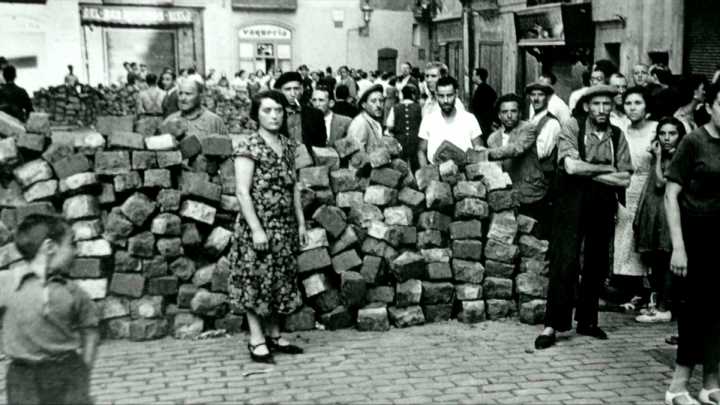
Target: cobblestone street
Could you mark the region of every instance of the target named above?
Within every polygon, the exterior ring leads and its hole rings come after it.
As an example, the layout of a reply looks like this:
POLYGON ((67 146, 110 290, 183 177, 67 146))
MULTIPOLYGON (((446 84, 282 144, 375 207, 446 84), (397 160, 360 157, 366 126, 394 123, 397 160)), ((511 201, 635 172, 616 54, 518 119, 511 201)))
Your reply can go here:
MULTIPOLYGON (((278 354, 276 366, 268 366, 252 363, 245 347, 246 335, 202 341, 184 341, 168 339, 143 343, 112 341, 103 343, 93 375, 92 392, 98 404, 177 403, 407 403, 460 403, 635 404, 660 403, 671 373, 670 362, 674 357, 672 348, 664 343, 665 336, 673 330, 671 325, 642 325, 621 314, 603 314, 603 324, 610 335, 610 340, 603 342, 572 334, 553 348, 540 352, 530 350, 538 328, 511 321, 466 325, 454 321, 379 333, 358 332, 352 329, 333 332, 321 331, 293 334, 292 338, 305 346, 306 354, 294 357, 278 354)), ((2 401, 6 400, 2 373, 2 401)))

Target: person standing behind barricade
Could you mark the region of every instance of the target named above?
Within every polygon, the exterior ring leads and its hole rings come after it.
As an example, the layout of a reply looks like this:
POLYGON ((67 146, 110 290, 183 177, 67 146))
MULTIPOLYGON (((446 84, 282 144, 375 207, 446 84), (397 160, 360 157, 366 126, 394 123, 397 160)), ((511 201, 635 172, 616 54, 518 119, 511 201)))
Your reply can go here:
POLYGON ((362 110, 353 120, 350 125, 347 132, 347 136, 353 138, 362 146, 363 150, 371 150, 376 147, 382 145, 383 130, 382 125, 384 98, 384 91, 382 85, 372 85, 361 94, 358 102, 362 110))
POLYGON ((358 108, 352 101, 348 87, 346 85, 340 84, 335 89, 335 102, 332 108, 334 113, 346 116, 353 118, 359 114, 360 112, 358 108))
MULTIPOLYGON (((425 72, 425 86, 427 93, 427 98, 422 105, 422 112, 423 118, 435 111, 439 111, 440 107, 437 95, 437 84, 440 79, 448 76, 448 69, 445 64, 435 61, 437 62, 430 62, 426 65, 425 72)), ((456 96, 454 99, 455 109, 460 111, 464 111, 466 110, 460 99, 456 96)))
POLYGON ((178 91, 175 73, 171 71, 165 71, 161 77, 161 86, 165 93, 165 97, 163 98, 162 105, 163 117, 165 118, 178 110, 178 91))
POLYGON ((357 100, 358 94, 358 86, 354 79, 351 77, 349 69, 347 66, 341 66, 339 69, 340 78, 337 84, 340 85, 345 85, 348 89, 350 98, 354 101, 357 100))
POLYGON ((718 372, 720 361, 720 313, 717 309, 717 292, 720 281, 717 260, 718 241, 717 232, 720 226, 720 134, 720 83, 714 83, 708 87, 706 92, 705 107, 711 117, 710 122, 682 138, 665 174, 667 181, 664 202, 672 242, 671 271, 683 280, 678 313, 678 344, 676 364, 672 381, 665 395, 665 403, 669 405, 688 404, 698 404, 687 391, 694 366, 703 365, 702 389, 699 394, 699 400, 704 404, 720 404, 720 376, 718 372))
POLYGON ((331 90, 319 83, 313 91, 311 99, 312 106, 324 113, 324 119, 327 136, 327 145, 334 145, 335 142, 343 138, 347 135, 347 131, 352 119, 349 117, 334 113, 331 109, 334 102, 331 90))
POLYGON ((418 136, 420 140, 417 154, 420 168, 435 163, 435 154, 443 143, 447 141, 464 152, 483 146, 482 132, 478 123, 474 116, 463 108, 457 108, 457 97, 458 83, 453 77, 443 77, 438 80, 435 85, 438 107, 423 117, 420 127, 418 136))
POLYGON ((214 134, 228 135, 228 131, 223 121, 220 117, 204 108, 201 103, 205 89, 203 84, 197 81, 190 79, 180 80, 178 87, 178 105, 179 111, 171 114, 163 121, 162 126, 170 125, 173 122, 180 121, 185 129, 184 135, 201 137, 214 134))
POLYGON ((163 101, 166 95, 164 91, 158 88, 157 83, 157 76, 152 73, 148 73, 145 78, 148 87, 138 93, 136 98, 138 119, 135 124, 135 131, 148 136, 154 135, 162 121, 163 113, 163 101))
POLYGON ((539 234, 542 239, 549 239, 552 219, 552 211, 554 204, 554 199, 558 197, 556 190, 557 158, 557 147, 559 138, 562 131, 560 121, 548 109, 549 101, 555 90, 544 82, 536 82, 528 85, 525 90, 535 114, 530 121, 534 126, 537 136, 535 141, 537 154, 548 188, 546 196, 535 209, 535 213, 540 217, 536 218, 540 223, 539 228, 539 234))
POLYGON ((297 254, 306 237, 305 221, 295 169, 295 150, 297 143, 287 135, 287 101, 284 95, 271 89, 257 94, 251 105, 250 118, 258 123, 258 130, 250 136, 241 138, 233 154, 235 161, 236 193, 242 212, 237 216, 232 244, 228 258, 231 264, 231 274, 229 280, 229 293, 233 304, 246 310, 250 335, 247 347, 253 362, 273 363, 273 352, 299 354, 303 352, 300 347, 293 345, 280 335, 279 317, 293 312, 303 304, 297 283, 297 254))
POLYGON ((476 68, 474 72, 472 80, 476 87, 473 93, 471 104, 471 111, 475 116, 483 132, 486 141, 488 136, 493 132, 493 124, 496 118, 496 108, 497 93, 487 82, 490 73, 484 68, 476 68))
POLYGON ((518 212, 538 220, 538 236, 547 240, 545 229, 549 229, 550 213, 551 208, 546 199, 549 184, 545 177, 538 155, 538 149, 536 144, 537 134, 535 125, 520 119, 522 100, 516 94, 507 94, 500 97, 497 101, 497 109, 501 127, 489 135, 487 144, 489 161, 500 161, 504 171, 508 173, 513 183, 513 189, 517 191, 520 205, 518 212))
POLYGON ((672 157, 676 151, 678 144, 686 134, 685 127, 678 119, 665 117, 657 123, 656 135, 649 150, 652 155, 649 174, 638 204, 638 208, 633 221, 633 231, 635 242, 635 250, 642 255, 644 260, 648 263, 651 270, 650 282, 652 290, 650 302, 655 303, 647 312, 636 317, 636 321, 644 323, 670 322, 672 318, 669 305, 671 301, 670 270, 670 257, 672 246, 663 201, 666 182, 664 172, 672 157))
POLYGON ((649 150, 652 140, 656 135, 657 122, 647 120, 647 96, 643 87, 634 87, 627 90, 623 97, 624 109, 630 123, 625 130, 625 138, 629 147, 633 170, 629 187, 627 188, 625 201, 620 204, 616 218, 612 285, 620 290, 629 301, 622 306, 627 310, 635 310, 640 303, 647 302, 647 296, 643 283, 643 279, 647 272, 647 266, 635 250, 632 224, 636 212, 639 199, 651 168, 650 164, 651 156, 649 150))
POLYGON ((402 146, 401 157, 409 163, 413 173, 419 169, 419 165, 417 152, 419 141, 418 135, 420 126, 422 119, 422 110, 417 101, 419 94, 418 88, 412 84, 408 84, 402 87, 402 100, 396 105, 390 111, 386 120, 386 135, 395 137, 402 146))
POLYGON ((15 66, 7 65, 2 72, 5 83, 0 86, 0 110, 14 117, 20 121, 25 122, 32 111, 33 113, 33 107, 31 99, 25 89, 15 84, 17 75, 15 66))
POLYGON ((576 333, 606 340, 608 335, 598 326, 599 297, 610 265, 610 245, 613 239, 615 214, 617 210, 618 194, 628 186, 633 169, 627 143, 620 130, 608 122, 616 89, 607 85, 590 87, 581 102, 586 103, 589 114, 585 121, 570 120, 563 129, 558 144, 558 161, 557 196, 553 212, 550 258, 550 277, 545 318, 545 328, 535 341, 536 349, 544 349, 556 344, 556 333, 572 329, 573 309, 575 306, 576 333), (577 301, 574 305, 575 287, 582 274, 577 301), (580 260, 581 248, 583 257, 582 266, 580 260))
MULTIPOLYGON (((556 76, 551 72, 544 72, 538 77, 537 82, 542 83, 553 89, 553 93, 548 96, 547 110, 555 116, 562 125, 572 118, 572 113, 567 105, 554 91, 554 85, 556 84, 557 80, 556 76)), ((536 113, 532 105, 530 105, 529 112, 529 119, 532 120, 536 113)))
POLYGON ((302 81, 302 77, 298 72, 290 71, 282 74, 275 83, 275 89, 280 91, 286 98, 288 107, 287 110, 288 132, 290 136, 296 143, 306 145, 312 154, 312 146, 323 147, 327 145, 327 132, 325 128, 324 116, 321 111, 309 105, 302 105, 300 101, 303 92, 302 81))

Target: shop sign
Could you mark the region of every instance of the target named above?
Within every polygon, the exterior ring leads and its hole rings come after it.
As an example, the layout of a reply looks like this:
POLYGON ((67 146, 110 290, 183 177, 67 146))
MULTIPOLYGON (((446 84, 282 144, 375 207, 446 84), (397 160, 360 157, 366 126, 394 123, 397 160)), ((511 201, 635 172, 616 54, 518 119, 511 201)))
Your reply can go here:
POLYGON ((291 31, 282 27, 266 24, 258 24, 241 28, 239 31, 239 38, 246 40, 291 40, 291 31))
POLYGON ((169 24, 187 24, 193 22, 193 12, 183 9, 167 9, 145 8, 134 7, 130 8, 114 7, 100 7, 86 6, 82 8, 82 21, 85 23, 105 23, 128 24, 146 25, 169 24))

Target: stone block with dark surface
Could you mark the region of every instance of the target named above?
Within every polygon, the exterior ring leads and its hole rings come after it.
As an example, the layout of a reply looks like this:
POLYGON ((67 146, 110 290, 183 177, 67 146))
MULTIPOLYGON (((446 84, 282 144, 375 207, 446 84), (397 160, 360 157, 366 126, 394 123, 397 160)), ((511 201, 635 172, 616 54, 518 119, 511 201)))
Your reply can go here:
POLYGON ((100 186, 101 190, 99 196, 98 194, 98 199, 100 204, 105 205, 114 204, 116 201, 116 196, 114 190, 113 185, 109 183, 101 183, 100 186))
POLYGON ((398 197, 398 201, 402 204, 408 206, 413 209, 417 210, 424 206, 425 194, 409 187, 405 187, 399 192, 398 197))
POLYGON ((362 147, 357 141, 354 137, 346 137, 336 141, 333 145, 338 154, 341 158, 345 158, 359 151, 362 147))
POLYGON ((143 187, 150 188, 168 188, 172 187, 172 183, 171 174, 168 169, 149 169, 144 171, 143 176, 143 187))
POLYGON ((376 168, 372 170, 370 176, 370 180, 371 184, 376 184, 381 185, 392 188, 397 188, 401 181, 403 177, 403 173, 396 170, 390 167, 383 167, 381 168, 376 168))
POLYGON ((512 299, 513 291, 513 280, 511 279, 490 277, 486 277, 483 283, 484 298, 489 299, 501 299, 508 300, 512 299))
POLYGON ((226 314, 228 309, 228 298, 226 294, 209 292, 206 289, 200 288, 192 299, 190 305, 191 311, 196 314, 212 317, 220 317, 226 314))
POLYGON ((464 323, 477 323, 486 320, 486 310, 485 301, 481 300, 469 300, 461 302, 462 308, 458 316, 458 320, 464 323))
POLYGON ((140 150, 145 149, 145 143, 144 141, 145 137, 141 134, 128 131, 123 131, 113 130, 107 137, 107 141, 106 146, 110 149, 123 149, 140 150))
POLYGON ((442 232, 433 229, 433 230, 418 232, 417 237, 417 246, 421 249, 425 249, 435 247, 439 247, 445 245, 445 240, 443 237, 442 232))
POLYGON ((479 262, 459 259, 453 259, 451 263, 453 271, 453 276, 456 281, 461 282, 477 284, 481 283, 483 279, 485 270, 483 265, 479 262))
POLYGON ((45 136, 36 134, 26 133, 17 138, 16 145, 19 148, 30 152, 34 152, 38 153, 44 151, 47 139, 45 136))
POLYGON ((178 257, 184 254, 184 251, 181 238, 177 237, 171 238, 162 237, 157 239, 156 244, 156 248, 159 254, 166 258, 171 259, 178 257))
POLYGON ((400 244, 407 246, 415 246, 417 243, 417 228, 414 226, 394 226, 398 232, 400 236, 400 244))
POLYGON ((132 168, 129 151, 103 151, 101 152, 96 152, 94 160, 94 170, 97 175, 106 175, 110 176, 130 172, 132 168))
POLYGON ((129 330, 129 340, 134 341, 144 341, 161 338, 167 335, 168 327, 168 323, 166 319, 162 318, 156 319, 138 319, 130 321, 129 330))
POLYGON ((367 283, 359 272, 347 271, 340 274, 340 292, 342 300, 345 306, 349 308, 358 308, 365 304, 365 298, 367 291, 367 283))
POLYGON ((428 279, 433 280, 448 280, 453 278, 452 269, 450 263, 435 262, 433 263, 427 263, 427 271, 428 279))
POLYGON ((519 254, 519 249, 516 245, 512 245, 501 242, 494 239, 488 239, 484 251, 486 259, 493 260, 505 263, 514 264, 519 254))
POLYGON ((326 248, 319 248, 303 252, 299 255, 297 260, 298 264, 298 270, 301 274, 323 269, 332 265, 332 262, 326 248))
POLYGON ((138 257, 149 258, 153 257, 154 251, 155 239, 152 233, 148 231, 143 232, 133 236, 128 239, 128 250, 131 255, 138 257))
POLYGON ((363 253, 375 256, 380 256, 388 262, 392 262, 399 254, 399 252, 386 242, 372 237, 367 236, 363 242, 360 249, 363 253))
POLYGON ((390 286, 376 286, 378 287, 368 288, 366 298, 367 301, 371 303, 375 302, 379 302, 387 304, 392 304, 395 300, 395 291, 394 287, 390 286))
POLYGON ((434 304, 432 305, 423 305, 422 310, 424 314, 426 323, 439 322, 443 321, 447 321, 451 319, 453 308, 453 304, 434 304))
POLYGON ((340 208, 328 205, 324 205, 317 209, 311 218, 317 222, 335 239, 341 236, 347 225, 347 219, 345 213, 340 208))
POLYGON ((152 278, 147 281, 148 294, 153 295, 167 296, 176 294, 178 290, 178 281, 177 277, 173 276, 164 276, 160 277, 152 278))
POLYGON ((422 294, 421 303, 424 305, 432 304, 451 303, 454 295, 454 287, 452 283, 448 282, 436 282, 422 281, 422 294))
POLYGON ((547 276, 549 272, 549 262, 535 259, 531 258, 521 258, 519 270, 520 273, 533 273, 544 276, 547 276))
POLYGON ((179 190, 167 188, 159 191, 156 198, 160 211, 163 212, 178 211, 180 208, 181 194, 179 190))
POLYGON ((400 235, 399 231, 396 227, 390 226, 384 222, 376 221, 372 221, 369 225, 367 229, 367 235, 374 238, 385 241, 392 246, 397 247, 400 242, 400 235))
POLYGON ((531 235, 522 235, 518 241, 518 245, 521 256, 525 258, 532 258, 543 261, 545 260, 549 247, 549 242, 545 240, 541 240, 531 235))
POLYGON ((349 310, 343 306, 339 306, 330 312, 321 315, 320 322, 324 325, 327 330, 336 330, 340 329, 349 328, 354 325, 354 321, 353 316, 349 310))
POLYGON ((216 270, 212 273, 211 286, 211 291, 215 292, 228 293, 229 289, 229 279, 231 272, 231 265, 229 261, 223 256, 216 264, 216 270))
POLYGON ((140 274, 130 273, 116 273, 113 274, 110 286, 110 292, 114 294, 128 296, 138 298, 143 295, 146 280, 144 276, 140 274))
POLYGON ((464 259, 478 261, 482 260, 483 249, 482 251, 483 243, 478 240, 454 240, 452 243, 452 247, 453 257, 460 259, 464 259))
POLYGON ((4 112, 0 112, 0 135, 5 138, 15 138, 25 133, 26 129, 22 122, 21 122, 14 117, 4 112))
POLYGON ((50 134, 51 126, 50 114, 45 112, 41 112, 33 111, 28 115, 28 119, 25 123, 25 130, 30 133, 46 136, 50 134))
POLYGON ((358 236, 353 226, 347 226, 342 233, 332 245, 329 252, 332 255, 336 255, 344 251, 357 244, 359 240, 358 236))
POLYGON ((234 149, 232 143, 231 138, 225 135, 211 135, 207 136, 204 136, 199 140, 202 148, 202 153, 207 156, 226 157, 232 155, 234 149))
POLYGON ((390 319, 395 326, 399 328, 421 325, 425 323, 425 316, 422 309, 418 304, 413 306, 405 307, 389 307, 388 312, 390 319))
POLYGON ((314 158, 315 156, 315 164, 319 166, 328 166, 332 170, 339 168, 340 162, 340 158, 336 150, 332 148, 328 147, 312 147, 314 158))
POLYGON ((436 151, 434 157, 434 162, 439 163, 449 161, 454 161, 457 165, 464 166, 466 159, 466 153, 460 148, 454 144, 448 141, 443 141, 436 151))
POLYGON ((508 190, 502 190, 490 191, 488 194, 488 203, 492 211, 497 212, 507 210, 511 210, 519 206, 519 202, 517 198, 517 191, 510 189, 508 190))
POLYGON ((331 187, 334 193, 338 193, 352 191, 357 189, 358 185, 358 180, 356 176, 355 170, 351 169, 338 169, 330 172, 330 181, 331 187))
POLYGON ((518 215, 517 218, 518 227, 518 231, 522 234, 532 235, 535 231, 538 222, 537 220, 525 215, 518 215))
POLYGON ((487 299, 486 304, 487 318, 490 320, 495 320, 505 318, 511 316, 515 302, 510 300, 500 299, 487 299))
POLYGON ((298 181, 302 184, 307 187, 314 188, 325 188, 330 187, 329 172, 329 168, 326 166, 317 166, 311 167, 303 168, 299 170, 299 176, 298 181))
POLYGON ((133 170, 141 170, 152 169, 157 168, 157 163, 156 152, 152 151, 133 151, 131 154, 131 162, 133 170))
POLYGON ((139 258, 132 256, 129 252, 121 250, 117 250, 114 252, 114 256, 113 260, 114 264, 113 268, 115 273, 124 272, 134 273, 142 271, 142 264, 139 258))
POLYGON ((390 266, 392 272, 396 279, 401 282, 413 279, 422 279, 426 277, 426 267, 424 257, 417 252, 409 251, 405 251, 393 260, 390 266))
POLYGON ((455 203, 454 216, 455 219, 482 219, 487 217, 490 211, 487 203, 484 201, 477 198, 465 198, 455 203))
POLYGON ((220 203, 222 192, 222 187, 205 179, 203 175, 185 171, 180 177, 179 184, 180 189, 183 195, 192 196, 197 198, 215 203, 220 203))
POLYGON ((373 284, 377 283, 382 275, 383 271, 383 259, 380 257, 368 255, 363 256, 363 263, 361 268, 360 273, 367 282, 373 284))
POLYGON ((75 258, 72 263, 69 269, 69 273, 70 277, 75 279, 90 278, 100 278, 105 276, 109 267, 108 260, 104 258, 75 258))
POLYGON ((418 220, 417 225, 420 229, 427 230, 437 230, 443 232, 449 231, 449 226, 451 222, 451 218, 446 215, 436 211, 427 211, 420 214, 418 220))
POLYGON ((146 278, 162 277, 168 275, 168 264, 165 258, 161 256, 155 256, 151 259, 142 259, 142 271, 146 278))
POLYGON ((115 131, 132 132, 135 118, 134 116, 121 116, 101 115, 96 117, 95 128, 102 134, 107 136, 111 134, 115 131))
POLYGON ((182 223, 182 234, 181 238, 183 245, 187 247, 191 247, 199 245, 202 241, 199 231, 195 223, 182 223))
POLYGON ((398 307, 405 307, 419 304, 421 302, 423 289, 423 285, 421 281, 417 279, 412 279, 396 284, 395 297, 395 305, 398 307))
POLYGON ((486 260, 485 265, 486 275, 489 277, 508 278, 512 278, 515 272, 515 265, 496 261, 492 260, 486 260))
POLYGON ((383 221, 384 217, 382 211, 377 207, 371 204, 363 203, 363 204, 351 207, 348 216, 348 221, 363 228, 367 228, 372 221, 383 221))
POLYGON ((545 317, 546 305, 546 301, 541 299, 536 299, 520 304, 519 315, 519 321, 528 324, 540 324, 544 322, 545 317))
POLYGON ((465 239, 480 239, 484 237, 482 230, 483 229, 482 222, 478 220, 471 220, 467 221, 455 221, 450 224, 450 237, 452 240, 465 239))
POLYGON ((336 273, 342 273, 360 267, 363 263, 362 259, 358 255, 356 251, 351 249, 341 253, 337 255, 332 258, 332 266, 336 273))
POLYGON ((373 331, 380 332, 389 330, 390 326, 388 313, 386 304, 381 303, 371 303, 357 311, 357 329, 361 331, 373 331))
POLYGON ((109 212, 105 220, 103 237, 111 242, 124 241, 130 236, 135 227, 133 223, 123 215, 117 207, 109 212))
POLYGON ((190 304, 193 298, 197 292, 199 288, 193 284, 181 284, 178 290, 177 299, 177 304, 179 308, 185 308, 190 309, 190 304))
POLYGON ((113 183, 114 189, 116 193, 122 193, 130 191, 136 190, 142 187, 143 183, 142 179, 137 171, 130 171, 132 172, 120 174, 113 176, 113 183))
POLYGON ((183 157, 180 151, 156 151, 156 157, 158 168, 170 168, 176 166, 180 166, 183 161, 183 157))
POLYGON ((283 331, 291 332, 313 330, 315 329, 315 311, 310 307, 304 306, 299 310, 289 315, 284 318, 283 327, 283 331))
POLYGON ((329 288, 323 292, 313 297, 311 301, 313 305, 319 312, 324 313, 331 311, 342 304, 341 296, 338 290, 333 288, 329 288))
POLYGON ((188 159, 192 158, 202 153, 202 146, 199 139, 194 135, 184 137, 180 142, 179 147, 183 158, 188 159))
POLYGON ((188 258, 184 257, 180 257, 172 261, 169 265, 169 269, 171 273, 183 281, 187 281, 191 278, 194 273, 196 268, 194 261, 188 258))
POLYGON ((127 198, 120 208, 123 214, 132 222, 136 225, 139 226, 143 225, 157 207, 157 204, 149 198, 143 193, 135 193, 127 198))
POLYGON ((51 164, 56 176, 60 179, 63 179, 78 173, 81 173, 90 171, 92 167, 88 159, 85 155, 77 153, 67 156, 53 162, 51 164))

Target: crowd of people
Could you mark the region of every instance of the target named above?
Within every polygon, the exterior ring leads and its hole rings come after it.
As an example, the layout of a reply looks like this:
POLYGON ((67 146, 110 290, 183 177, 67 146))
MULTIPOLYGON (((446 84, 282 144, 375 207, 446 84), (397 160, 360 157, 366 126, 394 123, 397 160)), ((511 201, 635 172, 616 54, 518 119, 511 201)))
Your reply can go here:
MULTIPOLYGON (((300 353, 304 350, 280 335, 279 317, 293 312, 302 303, 296 281, 296 259, 307 233, 294 160, 296 146, 331 146, 348 137, 367 151, 383 145, 385 137, 394 137, 402 146, 401 155, 414 170, 443 161, 451 150, 483 150, 509 174, 519 202, 518 212, 539 220, 538 236, 550 241, 549 264, 550 276, 544 329, 534 342, 540 351, 556 344, 558 334, 573 329, 573 312, 576 333, 600 339, 608 339, 597 318, 602 306, 633 313, 639 323, 678 321, 678 335, 668 339, 678 346, 676 371, 666 394, 666 404, 697 404, 687 386, 694 365, 703 365, 703 387, 698 397, 705 404, 720 404, 720 313, 711 310, 720 274, 713 266, 713 232, 720 223, 720 82, 697 76, 676 78, 666 66, 637 64, 628 79, 609 61, 598 61, 584 74, 585 85, 572 93, 566 103, 555 91, 556 77, 547 71, 524 88, 524 94, 498 94, 487 82, 489 71, 480 67, 473 72, 474 91, 467 108, 459 96, 459 85, 441 62, 429 62, 422 71, 405 61, 397 74, 341 68, 310 71, 304 64, 295 71, 237 72, 232 79, 211 70, 204 78, 193 67, 176 73, 168 68, 157 76, 142 65, 126 63, 121 85, 138 87, 138 122, 167 125, 178 137, 228 133, 222 119, 201 105, 202 96, 208 88, 220 89, 229 98, 245 95, 252 99, 249 116, 258 126, 252 134, 242 138, 234 152, 237 196, 241 207, 228 257, 231 263, 230 300, 247 311, 250 334, 247 348, 253 361, 273 363, 273 353, 300 353)), ((25 244, 21 251, 38 275, 66 265, 67 224, 32 215, 19 227, 17 239, 25 244), (22 242, 25 235, 32 235, 33 241, 22 242)), ((0 88, 0 109, 23 120, 32 109, 14 87, 14 69, 4 67, 5 84, 0 88)), ((25 356, 22 346, 7 348, 9 357, 25 356)), ((67 84, 78 83, 69 66, 67 84)), ((84 357, 92 362, 93 351, 84 357)), ((12 294, 25 294, 20 287, 12 294)), ((91 317, 86 324, 97 325, 91 317)))

